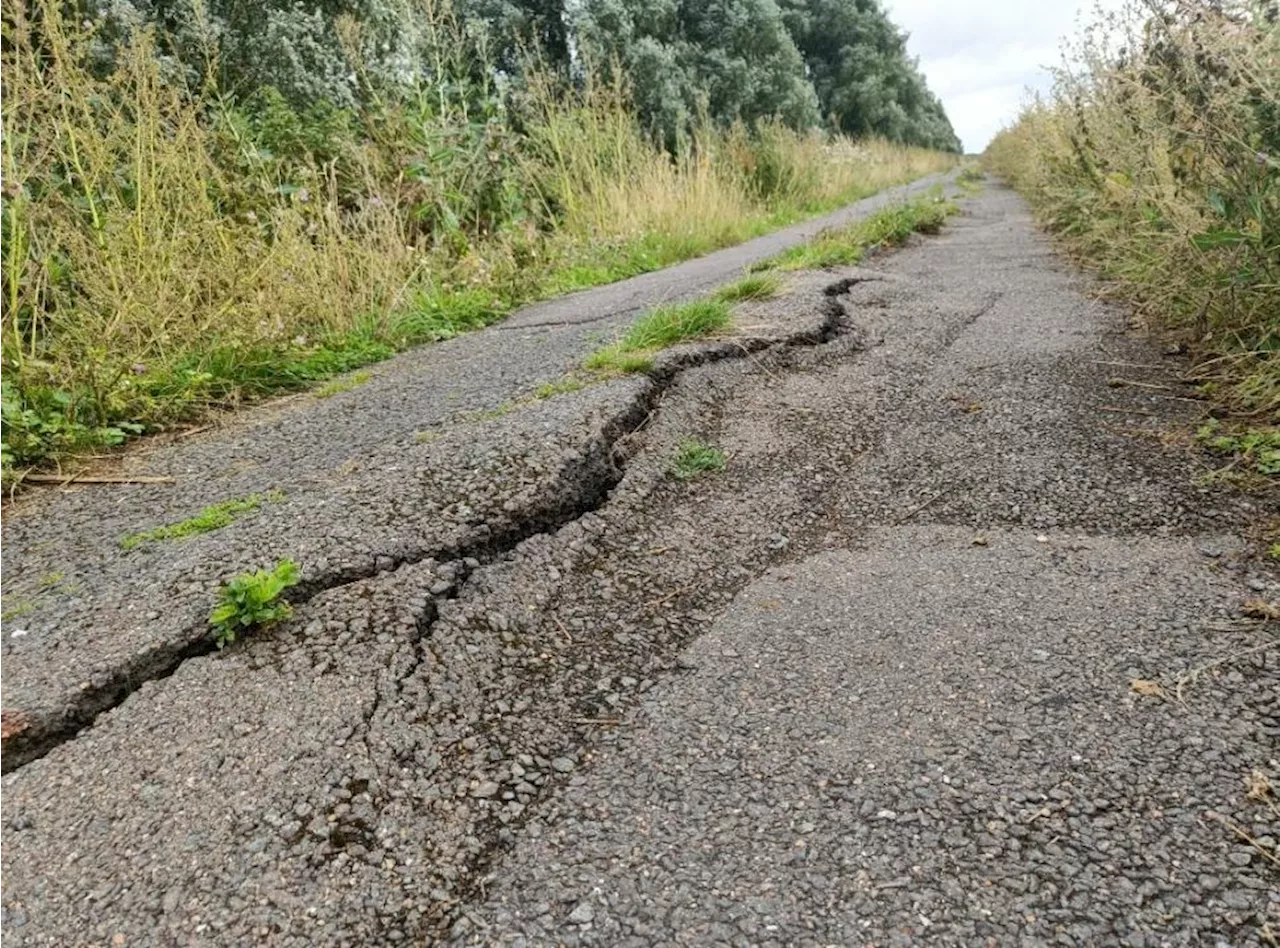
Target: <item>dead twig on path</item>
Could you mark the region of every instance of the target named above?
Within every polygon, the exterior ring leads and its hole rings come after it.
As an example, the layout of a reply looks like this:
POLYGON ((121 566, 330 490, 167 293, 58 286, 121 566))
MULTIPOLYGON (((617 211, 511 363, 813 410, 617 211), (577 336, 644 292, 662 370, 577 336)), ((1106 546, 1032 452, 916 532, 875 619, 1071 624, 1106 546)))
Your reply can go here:
POLYGON ((1107 380, 1107 385, 1112 388, 1127 387, 1133 387, 1157 390, 1174 391, 1178 390, 1173 386, 1156 383, 1150 383, 1129 379, 1117 377, 1112 377, 1107 380))
POLYGON ((946 488, 922 503, 905 512, 890 522, 895 526, 900 525, 942 498, 957 490, 961 485, 955 484, 946 488))
POLYGON ((1234 653, 1192 669, 1180 677, 1175 684, 1175 697, 1181 702, 1183 698, 1184 686, 1195 683, 1204 673, 1244 657, 1280 647, 1280 640, 1272 640, 1256 646, 1234 653))
POLYGON ((95 484, 149 484, 174 483, 176 479, 170 476, 118 475, 97 475, 79 474, 65 475, 27 474, 23 477, 24 481, 41 484, 55 484, 66 486, 74 483, 95 484))
POLYGON ((1157 416, 1156 412, 1150 410, 1135 408, 1125 408, 1117 406, 1096 406, 1099 411, 1121 414, 1134 414, 1148 416, 1157 416))
POLYGON ((1239 838, 1246 842, 1266 860, 1280 868, 1280 858, 1265 847, 1246 830, 1241 827, 1232 820, 1215 812, 1209 811, 1204 815, 1211 820, 1217 822, 1231 830, 1239 838))

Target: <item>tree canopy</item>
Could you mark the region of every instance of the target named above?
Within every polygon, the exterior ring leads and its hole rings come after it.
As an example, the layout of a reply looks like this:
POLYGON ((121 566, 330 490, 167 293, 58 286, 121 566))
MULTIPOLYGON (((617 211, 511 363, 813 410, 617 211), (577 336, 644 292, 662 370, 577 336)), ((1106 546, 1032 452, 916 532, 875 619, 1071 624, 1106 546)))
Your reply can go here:
POLYGON ((241 94, 270 86, 296 105, 309 106, 321 101, 348 107, 370 86, 406 86, 434 76, 426 34, 448 18, 481 42, 495 71, 518 82, 525 51, 538 50, 542 61, 566 77, 580 71, 586 61, 606 70, 618 64, 625 70, 642 121, 669 141, 701 117, 723 124, 775 118, 798 130, 825 124, 854 136, 879 135, 894 141, 954 151, 960 147, 943 107, 906 51, 906 38, 876 0, 452 0, 230 0, 102 0, 107 42, 143 25, 154 25, 193 75, 216 62, 220 87, 241 94))

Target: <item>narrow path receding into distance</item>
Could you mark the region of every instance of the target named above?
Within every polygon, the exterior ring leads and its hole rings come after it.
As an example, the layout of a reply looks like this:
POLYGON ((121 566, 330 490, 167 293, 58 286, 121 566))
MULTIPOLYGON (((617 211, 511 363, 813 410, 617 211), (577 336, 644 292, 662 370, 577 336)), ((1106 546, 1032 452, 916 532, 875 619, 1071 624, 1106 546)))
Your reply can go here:
MULTIPOLYGON (((229 539, 200 538, 162 591, 174 599, 203 592, 216 577, 212 556, 285 550, 346 580, 315 591, 290 622, 225 653, 193 657, 98 718, 90 729, 4 778, 4 938, 14 944, 867 944, 1260 945, 1277 919, 1275 855, 1280 692, 1275 625, 1241 617, 1242 602, 1278 589, 1242 541, 1259 501, 1196 485, 1190 457, 1157 436, 1190 420, 1189 404, 1111 378, 1171 384, 1176 369, 1052 253, 1015 195, 990 184, 942 234, 856 269, 794 275, 781 297, 738 309, 736 339, 673 351, 653 379, 612 382, 477 422, 441 423, 436 439, 342 461, 229 539), (458 537, 493 535, 557 497, 565 513, 479 556, 436 556, 458 537), (693 437, 727 453, 725 471, 682 482, 668 473, 677 445, 693 437)), ((581 327, 540 328, 527 337, 509 329, 471 336, 489 366, 581 327)), ((345 408, 361 422, 413 408, 396 397, 418 382, 411 366, 345 408)), ((344 409, 327 404, 295 410, 302 425, 342 421, 344 409)))

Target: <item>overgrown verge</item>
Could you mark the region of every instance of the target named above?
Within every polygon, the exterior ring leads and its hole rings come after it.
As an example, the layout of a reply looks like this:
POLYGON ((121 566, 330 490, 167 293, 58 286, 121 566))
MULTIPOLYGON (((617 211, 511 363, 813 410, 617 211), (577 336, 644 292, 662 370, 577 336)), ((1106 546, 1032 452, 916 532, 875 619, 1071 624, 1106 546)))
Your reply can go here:
POLYGON ((418 83, 393 95, 371 86, 353 106, 294 105, 269 87, 243 94, 179 70, 154 34, 141 29, 103 55, 103 24, 63 18, 58 4, 6 3, 4 7, 3 412, 5 466, 33 464, 196 417, 203 411, 309 385, 416 345, 486 325, 524 302, 662 267, 949 166, 953 156, 876 141, 854 142, 765 120, 752 127, 704 122, 668 151, 644 131, 623 78, 604 84, 589 72, 571 86, 531 68, 517 90, 499 87, 502 70, 487 65, 485 45, 439 4, 426 4, 416 57, 430 67, 418 83))
POLYGON ((1280 421, 1280 27, 1274 2, 1191 0, 1187 2, 1135 4, 1086 33, 1057 75, 1052 96, 1031 106, 987 150, 984 163, 1028 198, 1042 221, 1086 262, 1100 271, 1116 294, 1134 304, 1151 324, 1171 334, 1196 357, 1195 380, 1240 443, 1257 443, 1280 421))

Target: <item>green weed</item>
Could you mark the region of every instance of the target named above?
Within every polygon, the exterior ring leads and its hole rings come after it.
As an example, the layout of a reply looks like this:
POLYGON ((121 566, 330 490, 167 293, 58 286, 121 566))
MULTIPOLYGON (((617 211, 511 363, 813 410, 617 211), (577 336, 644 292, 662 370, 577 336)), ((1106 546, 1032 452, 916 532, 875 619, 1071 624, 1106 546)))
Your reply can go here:
POLYGON ((1280 562, 1280 543, 1276 543, 1271 545, 1268 551, 1268 556, 1273 560, 1280 562))
POLYGON ((705 472, 723 470, 726 462, 724 453, 720 450, 689 439, 681 444, 671 466, 671 474, 679 480, 689 480, 705 472))
POLYGON ((561 379, 539 385, 535 390, 533 396, 537 400, 542 400, 554 397, 558 395, 571 393, 584 389, 588 384, 585 380, 572 376, 567 376, 561 379))
POLYGON ((0 607, 0 620, 7 621, 25 616, 33 612, 37 606, 34 601, 26 599, 16 599, 9 602, 0 607))
POLYGON ((373 377, 369 371, 358 371, 350 375, 329 382, 316 389, 314 394, 318 398, 324 399, 343 392, 349 391, 365 384, 373 377))
POLYGON ((724 302, 732 303, 770 299, 780 292, 782 282, 776 275, 765 273, 757 273, 745 277, 733 283, 718 289, 713 295, 713 299, 724 302))
POLYGON ((416 432, 413 438, 414 444, 426 444, 436 441, 440 436, 440 432, 425 430, 416 432))
POLYGON ((210 613, 209 620, 214 638, 219 649, 236 641, 237 636, 267 624, 286 618, 292 614, 292 605, 280 599, 284 590, 299 583, 299 569, 292 560, 286 559, 279 562, 273 569, 241 574, 230 580, 222 589, 219 602, 210 613))
POLYGON ((610 374, 622 374, 648 371, 653 367, 653 353, 681 342, 709 335, 727 327, 730 321, 730 305, 720 299, 705 299, 661 306, 645 314, 632 325, 617 343, 597 351, 587 358, 584 365, 589 370, 610 374))
POLYGON ((244 498, 229 500, 204 508, 195 516, 182 521, 126 536, 119 541, 124 550, 132 550, 144 544, 185 538, 206 533, 226 527, 245 514, 259 508, 263 502, 280 502, 285 496, 282 492, 274 491, 264 495, 256 494, 244 498))
POLYGON ((1217 455, 1232 457, 1232 468, 1269 477, 1280 477, 1280 428, 1241 429, 1227 432, 1220 422, 1213 421, 1199 428, 1196 439, 1209 450, 1217 455))

